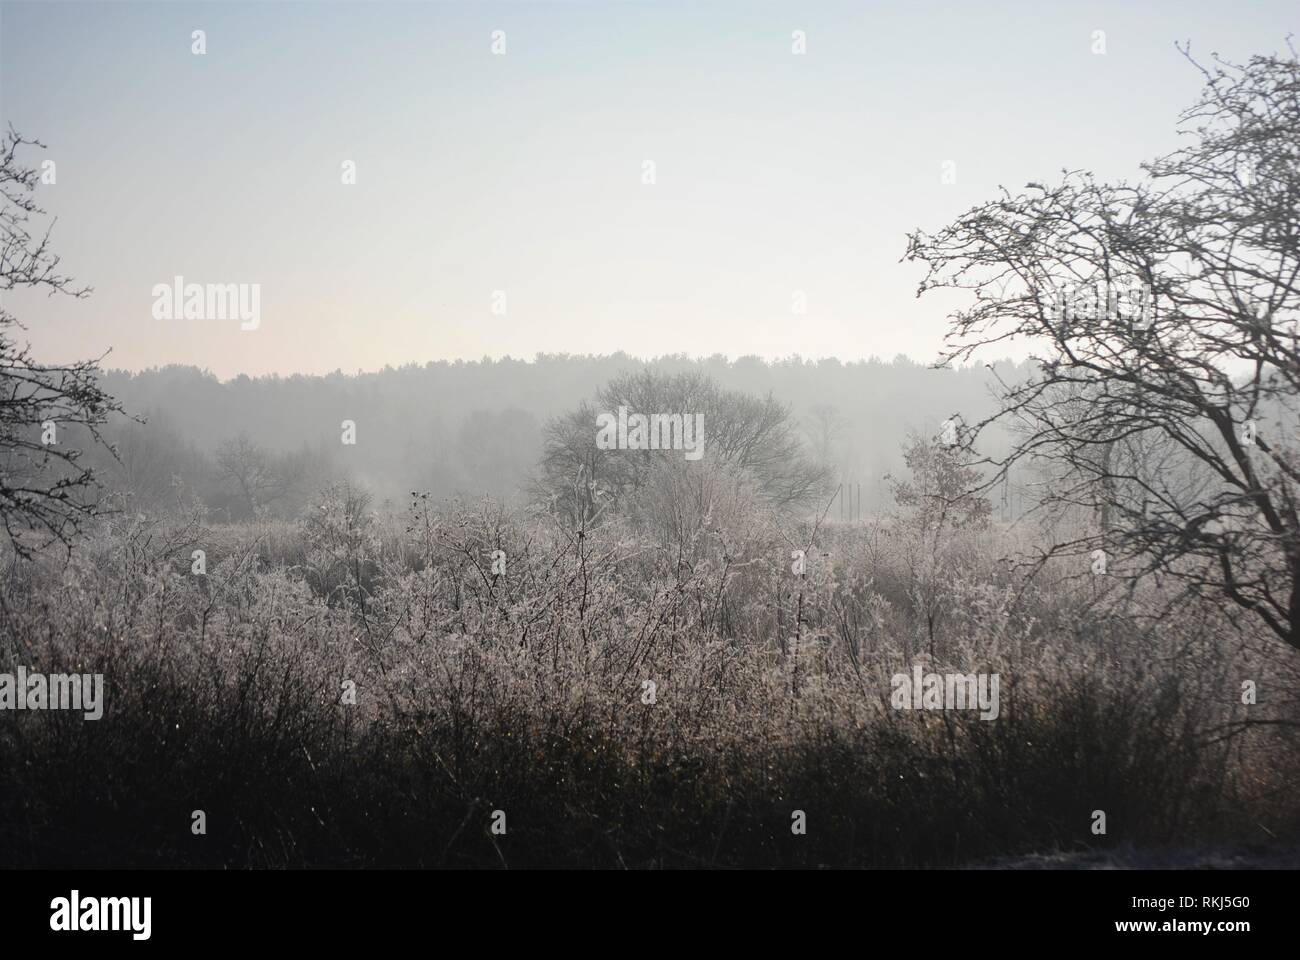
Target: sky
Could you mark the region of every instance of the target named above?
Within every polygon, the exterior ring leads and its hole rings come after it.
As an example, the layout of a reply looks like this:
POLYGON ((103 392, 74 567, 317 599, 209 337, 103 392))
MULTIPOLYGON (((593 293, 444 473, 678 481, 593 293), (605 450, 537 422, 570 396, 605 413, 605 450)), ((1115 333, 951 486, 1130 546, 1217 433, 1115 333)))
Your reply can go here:
POLYGON ((1234 59, 1280 50, 1300 21, 1295 2, 1094 2, 502 3, 109 3, 0 3, 0 117, 48 148, 22 155, 32 167, 53 160, 53 182, 38 187, 64 271, 94 290, 85 300, 10 292, 3 304, 24 322, 36 357, 52 362, 107 354, 104 365, 132 370, 174 363, 199 365, 220 376, 344 372, 445 359, 623 351, 647 358, 661 355, 936 359, 955 294, 915 295, 923 266, 900 262, 909 230, 938 228, 999 191, 1082 167, 1108 179, 1139 177, 1138 164, 1175 148, 1177 113, 1196 98, 1202 79, 1173 44, 1234 59), (257 285, 256 327, 237 318, 168 316, 156 288, 183 283, 257 285), (204 31, 205 53, 194 53, 194 30, 204 31))

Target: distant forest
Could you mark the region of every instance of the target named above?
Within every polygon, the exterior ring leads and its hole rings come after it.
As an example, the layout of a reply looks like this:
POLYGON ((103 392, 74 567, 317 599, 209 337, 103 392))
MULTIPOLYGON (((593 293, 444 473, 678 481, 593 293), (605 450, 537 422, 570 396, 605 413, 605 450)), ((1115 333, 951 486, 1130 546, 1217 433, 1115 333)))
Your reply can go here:
POLYGON ((225 381, 193 366, 170 366, 137 372, 106 370, 101 386, 144 424, 118 419, 104 434, 117 447, 119 462, 100 449, 87 451, 109 488, 125 496, 129 508, 143 510, 198 496, 219 519, 241 520, 255 511, 292 516, 324 482, 345 478, 369 490, 378 506, 387 499, 401 505, 413 490, 439 497, 524 499, 540 455, 547 420, 568 413, 620 373, 647 369, 666 374, 694 371, 708 376, 725 389, 772 397, 789 407, 799 425, 808 456, 830 467, 833 487, 843 480, 859 490, 863 514, 889 506, 885 476, 903 469, 901 447, 910 432, 934 435, 945 419, 958 413, 969 424, 993 412, 989 389, 994 374, 1009 383, 1027 377, 1030 366, 1004 361, 985 368, 937 369, 901 356, 892 361, 784 360, 666 357, 645 361, 621 353, 608 356, 539 355, 533 360, 439 361, 351 374, 238 377, 225 381), (356 444, 341 443, 343 420, 356 423, 356 444))

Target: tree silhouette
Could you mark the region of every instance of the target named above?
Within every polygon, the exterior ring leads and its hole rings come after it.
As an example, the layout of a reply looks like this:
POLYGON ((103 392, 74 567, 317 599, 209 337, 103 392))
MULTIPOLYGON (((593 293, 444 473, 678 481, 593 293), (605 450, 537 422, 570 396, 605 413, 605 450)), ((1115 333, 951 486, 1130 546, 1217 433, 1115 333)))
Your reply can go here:
MULTIPOLYGON (((98 359, 51 365, 38 363, 32 357, 29 344, 18 342, 19 331, 25 329, 15 316, 0 305, 0 519, 17 554, 29 558, 37 548, 56 542, 68 546, 82 522, 100 511, 100 487, 92 468, 82 464, 77 442, 103 443, 99 429, 120 406, 99 387, 98 359)), ((0 140, 0 294, 24 288, 81 298, 88 296, 90 288, 77 286, 59 270, 59 257, 50 250, 50 223, 43 233, 32 233, 32 218, 45 214, 34 199, 38 172, 21 164, 18 153, 29 147, 44 148, 38 141, 24 139, 11 128, 0 140)))
POLYGON ((1034 183, 975 208, 936 234, 912 233, 906 257, 929 265, 919 293, 946 286, 975 292, 975 305, 955 313, 942 361, 969 360, 978 349, 1023 336, 1036 345, 1037 374, 1002 387, 999 411, 970 431, 972 438, 994 421, 1013 426, 1018 438, 1008 456, 991 460, 990 486, 1017 460, 1034 460, 1051 468, 1046 504, 1094 510, 1101 522, 1047 552, 1084 554, 1103 548, 1133 577, 1153 571, 1193 593, 1214 593, 1258 617, 1283 641, 1300 649, 1300 525, 1296 497, 1300 471, 1295 444, 1300 386, 1300 344, 1297 340, 1300 264, 1300 66, 1291 47, 1289 56, 1254 56, 1243 66, 1216 59, 1206 68, 1182 51, 1206 78, 1201 98, 1181 116, 1188 145, 1143 167, 1145 178, 1137 183, 1100 184, 1088 173, 1067 171, 1054 187, 1034 183))

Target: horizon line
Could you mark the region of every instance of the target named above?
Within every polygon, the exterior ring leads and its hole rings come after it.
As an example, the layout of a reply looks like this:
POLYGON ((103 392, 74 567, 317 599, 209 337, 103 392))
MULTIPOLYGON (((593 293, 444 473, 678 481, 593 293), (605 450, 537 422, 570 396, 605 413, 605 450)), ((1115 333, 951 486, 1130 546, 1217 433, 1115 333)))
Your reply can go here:
POLYGON ((302 378, 361 377, 406 370, 464 366, 513 365, 537 366, 545 362, 562 361, 590 362, 621 361, 648 366, 665 363, 722 364, 732 368, 745 364, 766 367, 818 367, 829 363, 845 367, 868 366, 910 366, 954 372, 1004 365, 1016 367, 1033 362, 1031 357, 1018 361, 1009 357, 983 362, 938 365, 935 361, 918 360, 900 351, 891 360, 875 355, 854 359, 842 359, 836 356, 805 357, 799 354, 769 357, 752 354, 728 355, 723 354, 697 355, 675 353, 646 357, 637 356, 620 351, 605 353, 536 352, 531 359, 504 354, 495 357, 487 355, 473 359, 463 357, 431 359, 346 372, 340 366, 331 371, 276 371, 253 374, 242 372, 223 377, 218 375, 208 367, 190 363, 168 363, 136 368, 100 366, 102 374, 134 377, 170 370, 191 370, 224 384, 243 378, 252 380, 302 378))

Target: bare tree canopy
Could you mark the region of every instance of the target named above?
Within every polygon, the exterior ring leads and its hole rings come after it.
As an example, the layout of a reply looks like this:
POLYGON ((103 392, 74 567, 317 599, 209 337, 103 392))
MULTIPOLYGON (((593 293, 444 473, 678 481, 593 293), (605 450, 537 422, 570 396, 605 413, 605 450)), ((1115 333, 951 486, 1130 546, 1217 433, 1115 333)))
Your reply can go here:
POLYGON ((253 517, 292 495, 304 481, 308 472, 308 457, 304 452, 275 454, 254 441, 246 433, 241 432, 236 437, 225 440, 218 447, 215 454, 216 475, 231 490, 241 516, 253 517))
POLYGON ((919 292, 945 287, 975 291, 975 304, 954 314, 942 362, 967 361, 982 347, 1028 337, 1038 346, 1039 373, 1002 391, 1000 411, 968 434, 1001 420, 1020 437, 1008 457, 996 459, 991 484, 1016 460, 1038 460, 1052 468, 1049 504, 1090 507, 1103 519, 1095 530, 1052 550, 1112 552, 1132 576, 1152 571, 1184 583, 1189 591, 1216 593, 1258 616, 1285 642, 1300 648, 1300 520, 1297 516, 1296 408, 1300 377, 1297 329, 1300 265, 1300 67, 1292 47, 1288 56, 1255 56, 1242 66, 1218 59, 1204 67, 1182 51, 1206 78, 1201 98, 1180 118, 1188 145, 1143 167, 1141 183, 1098 183, 1090 174, 1068 170, 1054 187, 1033 183, 972 210, 936 234, 912 233, 906 258, 929 265, 919 292))
MULTIPOLYGON (((17 331, 24 329, 15 316, 0 306, 0 520, 16 550, 26 557, 38 544, 58 542, 68 546, 80 522, 96 512, 98 484, 92 469, 79 463, 81 453, 70 442, 88 437, 100 442, 99 428, 120 406, 99 387, 98 360, 77 361, 59 365, 37 364, 28 345, 19 343, 17 331), (34 533, 36 542, 23 535, 34 533)), ((45 213, 33 199, 39 173, 21 163, 18 154, 28 147, 42 148, 39 142, 22 138, 11 129, 0 140, 0 294, 24 287, 79 298, 90 293, 59 271, 59 258, 49 247, 50 228, 37 235, 30 230, 32 218, 45 213)))
POLYGON ((599 511, 600 498, 615 503, 643 484, 651 469, 656 450, 601 450, 597 444, 597 415, 623 408, 633 412, 703 417, 704 457, 713 462, 724 462, 748 475, 768 501, 780 506, 804 503, 825 489, 827 468, 812 463, 804 454, 797 422, 788 407, 772 398, 721 389, 712 379, 697 373, 667 375, 645 371, 617 376, 598 392, 596 405, 584 403, 577 410, 548 423, 536 491, 570 514, 592 516, 599 511))

